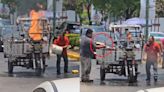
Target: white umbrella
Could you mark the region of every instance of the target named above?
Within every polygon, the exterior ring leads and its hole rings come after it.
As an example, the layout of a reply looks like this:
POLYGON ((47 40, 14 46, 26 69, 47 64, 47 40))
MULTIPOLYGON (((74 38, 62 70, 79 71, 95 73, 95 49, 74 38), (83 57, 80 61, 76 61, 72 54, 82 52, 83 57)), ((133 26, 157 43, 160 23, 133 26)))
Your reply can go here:
MULTIPOLYGON (((135 25, 146 25, 146 19, 140 18, 130 18, 132 19, 127 19, 124 23, 124 24, 135 25)), ((150 24, 150 23, 149 22, 149 24, 150 24)))

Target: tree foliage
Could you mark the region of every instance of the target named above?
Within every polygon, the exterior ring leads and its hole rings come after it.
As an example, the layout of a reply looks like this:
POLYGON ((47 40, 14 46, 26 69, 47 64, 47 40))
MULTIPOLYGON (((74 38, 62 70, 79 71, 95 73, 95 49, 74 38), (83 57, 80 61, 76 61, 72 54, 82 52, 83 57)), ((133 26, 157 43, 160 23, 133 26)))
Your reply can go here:
POLYGON ((16 8, 16 7, 18 4, 19 3, 15 0, 2 0, 1 2, 4 4, 8 5, 8 6, 10 10, 10 14, 13 14, 15 12, 16 8))
POLYGON ((96 9, 102 11, 103 11, 107 14, 110 14, 114 16, 121 17, 125 18, 126 19, 136 16, 139 16, 140 2, 140 0, 102 0, 104 1, 100 0, 93 0, 93 3, 96 9))
POLYGON ((11 14, 15 12, 16 8, 18 12, 18 14, 24 14, 28 13, 31 8, 37 5, 35 4, 37 3, 41 3, 44 7, 46 10, 46 4, 47 6, 46 0, 2 0, 2 3, 7 4, 10 10, 10 12, 11 14))
POLYGON ((164 17, 164 0, 157 0, 156 3, 156 12, 157 16, 162 17, 164 17))
POLYGON ((91 3, 90 0, 64 0, 64 4, 63 2, 64 8, 62 9, 67 10, 75 10, 77 14, 78 14, 80 19, 80 23, 82 23, 82 22, 87 24, 91 23, 90 10, 91 3))

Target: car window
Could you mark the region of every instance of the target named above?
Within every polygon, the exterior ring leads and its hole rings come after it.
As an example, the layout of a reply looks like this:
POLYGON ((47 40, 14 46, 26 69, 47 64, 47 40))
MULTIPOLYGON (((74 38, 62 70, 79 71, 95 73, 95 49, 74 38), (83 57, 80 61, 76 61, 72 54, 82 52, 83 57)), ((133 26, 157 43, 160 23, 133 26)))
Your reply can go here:
POLYGON ((47 91, 43 88, 38 88, 33 91, 34 92, 45 92, 47 91))

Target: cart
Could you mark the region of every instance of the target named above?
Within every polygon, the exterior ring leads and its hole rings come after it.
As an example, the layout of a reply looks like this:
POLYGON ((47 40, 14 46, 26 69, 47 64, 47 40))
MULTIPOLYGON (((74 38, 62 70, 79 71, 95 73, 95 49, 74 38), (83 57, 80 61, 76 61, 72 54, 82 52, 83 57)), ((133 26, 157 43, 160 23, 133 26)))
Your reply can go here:
MULTIPOLYGON (((143 40, 140 39, 139 36, 137 36, 133 37, 133 38, 130 42, 125 39, 121 38, 116 39, 116 35, 115 31, 116 31, 115 29, 121 28, 121 32, 126 28, 134 28, 141 31, 140 26, 136 25, 126 25, 128 26, 122 25, 114 25, 112 26, 111 26, 113 30, 111 35, 114 40, 115 47, 114 45, 113 49, 111 46, 97 50, 96 49, 96 53, 103 55, 107 52, 111 51, 111 54, 101 59, 96 57, 97 59, 97 64, 100 65, 100 75, 101 81, 104 81, 105 79, 106 73, 111 73, 116 74, 120 76, 122 76, 122 75, 128 78, 128 82, 130 83, 137 82, 137 77, 139 73, 138 70, 138 65, 141 61, 142 57, 142 50, 143 40)), ((141 34, 137 32, 136 32, 136 35, 141 34)))
POLYGON ((13 35, 13 36, 8 39, 5 39, 4 42, 4 54, 7 59, 8 57, 8 73, 11 74, 13 73, 14 67, 19 66, 24 67, 28 69, 32 69, 35 70, 36 75, 40 76, 41 75, 44 73, 47 66, 46 63, 46 58, 49 57, 49 53, 50 41, 49 41, 51 34, 48 25, 49 25, 48 20, 43 18, 35 21, 39 21, 39 25, 41 25, 42 31, 41 35, 42 33, 43 39, 40 41, 33 41, 28 35, 28 30, 25 30, 25 28, 24 23, 32 21, 30 18, 21 18, 20 20, 19 18, 19 23, 18 28, 19 34, 17 37, 13 35))

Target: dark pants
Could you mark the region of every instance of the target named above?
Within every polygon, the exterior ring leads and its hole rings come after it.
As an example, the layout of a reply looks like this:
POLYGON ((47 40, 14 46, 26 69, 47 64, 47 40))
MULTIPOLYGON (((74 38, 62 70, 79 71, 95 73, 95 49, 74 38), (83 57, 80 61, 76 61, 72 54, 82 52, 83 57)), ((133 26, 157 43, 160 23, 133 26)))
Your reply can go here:
POLYGON ((154 78, 158 76, 157 67, 157 61, 147 61, 146 64, 146 69, 147 79, 150 80, 151 76, 151 71, 150 73, 151 66, 153 66, 154 74, 154 78))
POLYGON ((91 58, 81 56, 80 58, 81 64, 81 80, 89 80, 91 78, 89 78, 91 70, 91 58))
POLYGON ((162 64, 162 68, 164 68, 164 51, 163 53, 163 57, 162 64))
POLYGON ((67 55, 57 55, 57 64, 56 62, 57 69, 57 73, 60 74, 60 67, 61 57, 63 57, 64 61, 64 72, 67 73, 68 71, 68 59, 67 55))

